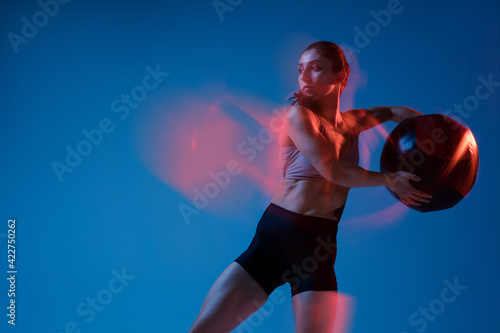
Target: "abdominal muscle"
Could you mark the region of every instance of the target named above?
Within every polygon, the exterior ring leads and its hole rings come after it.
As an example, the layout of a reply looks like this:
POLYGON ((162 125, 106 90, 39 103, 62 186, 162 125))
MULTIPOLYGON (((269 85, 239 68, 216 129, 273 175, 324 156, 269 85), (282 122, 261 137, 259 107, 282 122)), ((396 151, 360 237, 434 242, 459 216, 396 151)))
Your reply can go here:
MULTIPOLYGON (((350 188, 344 187, 325 180, 310 180, 282 178, 279 183, 277 192, 271 202, 288 210, 301 214, 326 218, 335 220, 339 219, 334 214, 335 210, 345 204, 350 188)), ((289 145, 293 143, 289 136, 282 132, 279 138, 280 145, 289 145)))
MULTIPOLYGON (((334 214, 335 210, 345 204, 350 188, 338 185, 325 180, 312 180, 304 179, 282 178, 278 185, 278 191, 271 201, 274 204, 296 213, 313 216, 321 217, 333 220, 339 219, 334 214)), ((288 145, 293 144, 292 140, 285 134, 281 133, 279 140, 281 145, 288 145)))
POLYGON ((312 180, 290 179, 283 178, 278 185, 278 190, 271 202, 288 210, 301 214, 326 218, 334 220, 338 219, 333 212, 345 203, 350 189, 327 181, 312 180))

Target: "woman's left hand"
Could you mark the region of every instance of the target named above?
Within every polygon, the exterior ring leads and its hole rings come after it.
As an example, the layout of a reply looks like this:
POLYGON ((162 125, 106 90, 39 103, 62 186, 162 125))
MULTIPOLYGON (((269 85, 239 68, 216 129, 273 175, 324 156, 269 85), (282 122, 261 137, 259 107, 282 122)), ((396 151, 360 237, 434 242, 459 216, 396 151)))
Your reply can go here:
POLYGON ((398 171, 395 173, 387 173, 386 175, 388 180, 386 186, 391 190, 397 194, 402 203, 409 205, 419 206, 423 203, 429 203, 432 196, 415 188, 409 181, 412 180, 416 181, 420 181, 420 177, 414 174, 407 172, 402 171, 398 171))

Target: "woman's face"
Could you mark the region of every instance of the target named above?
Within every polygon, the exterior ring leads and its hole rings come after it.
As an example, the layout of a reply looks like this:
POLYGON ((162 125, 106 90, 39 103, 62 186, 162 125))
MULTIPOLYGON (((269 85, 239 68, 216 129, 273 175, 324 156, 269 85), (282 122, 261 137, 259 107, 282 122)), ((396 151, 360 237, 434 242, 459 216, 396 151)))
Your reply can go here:
POLYGON ((331 93, 335 87, 337 76, 336 74, 332 72, 332 64, 330 60, 321 56, 315 48, 304 52, 299 59, 298 68, 298 74, 299 72, 298 80, 301 91, 306 94, 313 97, 313 99, 318 99, 331 93))

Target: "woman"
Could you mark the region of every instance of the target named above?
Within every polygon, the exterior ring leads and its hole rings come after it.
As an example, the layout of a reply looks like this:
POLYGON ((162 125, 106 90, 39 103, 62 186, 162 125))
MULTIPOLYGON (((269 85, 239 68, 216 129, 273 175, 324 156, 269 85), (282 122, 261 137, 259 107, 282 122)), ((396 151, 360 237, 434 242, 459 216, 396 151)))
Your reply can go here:
POLYGON ((295 100, 286 113, 286 125, 280 136, 280 154, 282 165, 282 177, 276 194, 260 219, 255 235, 248 249, 224 270, 209 291, 190 332, 218 333, 229 332, 262 306, 275 288, 287 282, 291 285, 293 311, 297 333, 329 333, 333 331, 336 310, 337 284, 334 270, 337 229, 350 187, 386 186, 398 194, 402 202, 415 205, 428 201, 431 196, 416 189, 409 183, 410 179, 418 181, 418 176, 406 172, 386 173, 372 172, 359 167, 358 137, 361 132, 389 120, 399 123, 406 118, 421 115, 417 111, 404 107, 375 107, 367 109, 355 109, 340 113, 339 100, 342 90, 346 85, 350 70, 340 47, 330 42, 317 42, 310 45, 300 56, 298 67, 300 91, 294 95, 295 100))

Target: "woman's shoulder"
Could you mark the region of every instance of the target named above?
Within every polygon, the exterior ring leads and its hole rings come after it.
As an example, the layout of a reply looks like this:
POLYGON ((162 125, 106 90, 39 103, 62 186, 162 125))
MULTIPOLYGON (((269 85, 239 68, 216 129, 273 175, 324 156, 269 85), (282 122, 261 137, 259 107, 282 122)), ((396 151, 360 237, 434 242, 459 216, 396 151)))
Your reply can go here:
POLYGON ((368 110, 366 109, 357 108, 355 109, 351 109, 343 112, 342 115, 343 118, 347 123, 351 129, 353 135, 358 136, 359 136, 361 132, 365 130, 365 128, 364 123, 367 116, 368 110))
POLYGON ((359 108, 357 108, 348 110, 342 112, 343 117, 348 121, 353 122, 357 122, 364 118, 366 115, 368 110, 359 108))
POLYGON ((392 106, 378 106, 362 109, 355 109, 349 110, 345 112, 348 117, 352 118, 352 121, 355 122, 357 131, 360 132, 370 129, 376 126, 388 121, 393 120, 392 106))
POLYGON ((356 130, 358 126, 357 125, 359 121, 360 117, 360 114, 355 110, 360 110, 358 109, 353 109, 342 112, 342 118, 347 125, 347 129, 353 134, 355 134, 359 135, 359 131, 357 130, 356 130))
POLYGON ((288 120, 293 120, 302 121, 306 119, 307 118, 311 119, 310 118, 314 117, 315 113, 311 110, 306 107, 299 105, 290 105, 285 111, 284 113, 288 120))
POLYGON ((285 122, 285 126, 284 126, 280 136, 284 138, 279 142, 286 145, 293 144, 291 140, 288 135, 288 130, 290 126, 301 127, 305 127, 310 129, 315 128, 320 128, 322 125, 318 115, 309 109, 303 106, 297 105, 293 105, 284 109, 283 113, 283 117, 285 122))

